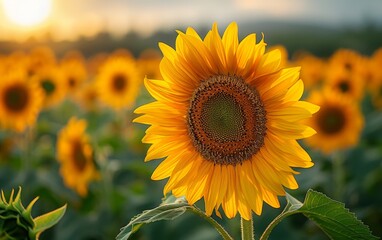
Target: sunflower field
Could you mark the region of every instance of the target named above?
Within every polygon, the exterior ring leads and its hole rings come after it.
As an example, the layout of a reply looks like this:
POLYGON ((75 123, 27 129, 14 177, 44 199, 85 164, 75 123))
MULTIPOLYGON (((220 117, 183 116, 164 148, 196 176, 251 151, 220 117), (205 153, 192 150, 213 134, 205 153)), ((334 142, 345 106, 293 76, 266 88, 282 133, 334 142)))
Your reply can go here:
MULTIPOLYGON (((325 58, 309 51, 290 52, 283 44, 267 44, 267 35, 247 33, 245 38, 237 37, 238 26, 232 22, 226 30, 218 28, 216 23, 204 36, 192 28, 178 32, 176 37, 166 44, 159 39, 159 47, 146 48, 138 52, 134 49, 119 48, 90 55, 74 49, 57 55, 56 49, 44 45, 0 54, 0 188, 2 192, 0 205, 0 239, 37 239, 62 240, 74 239, 85 240, 123 239, 164 239, 205 240, 222 238, 209 221, 189 212, 158 219, 171 221, 144 221, 134 226, 131 235, 119 235, 126 225, 145 210, 154 209, 164 201, 185 201, 213 219, 235 239, 241 239, 240 217, 247 221, 253 217, 255 236, 259 237, 287 204, 286 193, 303 202, 308 189, 314 189, 341 203, 370 229, 372 235, 382 237, 382 45, 369 54, 350 48, 338 48, 325 58), (52 224, 43 222, 47 212, 52 224), (22 234, 34 228, 27 238, 22 234)), ((308 217, 298 214, 284 219, 271 233, 268 239, 331 239, 308 217)))

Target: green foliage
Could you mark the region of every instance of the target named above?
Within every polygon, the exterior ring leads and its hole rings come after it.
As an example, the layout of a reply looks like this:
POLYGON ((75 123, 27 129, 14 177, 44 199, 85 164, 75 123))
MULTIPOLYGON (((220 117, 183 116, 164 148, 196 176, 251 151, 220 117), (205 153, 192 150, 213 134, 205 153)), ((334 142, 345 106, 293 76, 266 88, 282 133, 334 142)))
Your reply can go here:
POLYGON ((233 240, 233 238, 228 234, 224 228, 220 225, 210 216, 208 216, 202 211, 195 206, 190 206, 184 198, 176 198, 171 195, 165 199, 161 205, 156 208, 149 210, 147 210, 133 218, 128 225, 122 228, 116 239, 119 240, 126 240, 130 238, 132 234, 138 231, 143 225, 154 222, 164 220, 172 220, 180 216, 187 211, 189 211, 195 214, 204 219, 212 225, 219 233, 223 239, 228 240, 233 240))
POLYGON ((32 208, 34 204, 38 199, 37 197, 29 204, 27 208, 24 207, 21 201, 21 186, 15 198, 13 189, 11 193, 8 202, 2 190, 0 201, 0 239, 15 240, 25 239, 26 240, 37 240, 42 232, 56 224, 60 220, 64 214, 66 209, 66 205, 58 209, 33 219, 31 215, 32 208))
MULTIPOLYGON (((355 217, 355 215, 345 208, 343 203, 331 199, 319 192, 308 190, 304 203, 302 203, 290 195, 286 195, 287 205, 283 212, 278 216, 273 221, 264 232, 260 239, 263 240, 267 239, 274 227, 284 219, 289 216, 297 213, 301 213, 317 224, 331 239, 379 239, 372 235, 368 227, 355 217)), ((155 209, 147 210, 133 218, 128 225, 122 228, 116 240, 127 240, 144 225, 154 222, 164 220, 172 220, 180 216, 188 210, 189 210, 204 218, 208 221, 213 218, 201 214, 196 207, 190 205, 183 199, 177 199, 172 196, 155 209)), ((211 222, 214 227, 219 231, 224 239, 232 239, 228 234, 220 232, 220 225, 216 225, 216 222, 211 222)))
POLYGON ((358 220, 354 214, 344 207, 344 204, 329 198, 325 195, 319 192, 308 190, 304 203, 300 202, 289 194, 287 194, 287 198, 288 204, 284 210, 268 227, 261 237, 264 240, 268 238, 273 228, 286 217, 300 212, 313 221, 332 239, 379 239, 372 235, 368 227, 358 220))
POLYGON ((166 220, 173 220, 181 215, 186 212, 187 208, 191 207, 185 200, 179 199, 175 199, 173 196, 168 199, 155 209, 147 210, 133 218, 129 223, 129 224, 122 228, 116 239, 119 240, 127 240, 134 233, 140 229, 143 225, 157 221, 166 220), (176 200, 172 202, 172 200, 176 200))
POLYGON ((33 232, 37 235, 35 236, 39 236, 42 232, 58 223, 65 213, 66 209, 66 205, 64 205, 64 206, 60 208, 45 214, 37 217, 34 219, 35 227, 33 230, 33 232))

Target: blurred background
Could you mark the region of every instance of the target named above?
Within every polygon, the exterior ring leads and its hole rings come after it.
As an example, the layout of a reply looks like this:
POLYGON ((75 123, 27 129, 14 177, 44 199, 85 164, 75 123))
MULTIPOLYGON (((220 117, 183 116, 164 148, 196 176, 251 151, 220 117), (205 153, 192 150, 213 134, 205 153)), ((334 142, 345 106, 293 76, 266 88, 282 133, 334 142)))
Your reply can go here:
MULTIPOLYGON (((185 1, 173 0, 0 0, 0 94, 5 97, 12 89, 22 92, 14 102, 2 97, 0 107, 0 187, 8 197, 11 189, 23 188, 22 199, 26 206, 34 197, 41 196, 32 213, 34 217, 57 208, 67 203, 68 211, 56 226, 42 234, 41 239, 65 240, 70 239, 113 239, 132 217, 146 209, 155 208, 161 201, 164 181, 154 182, 149 178, 159 161, 143 162, 148 146, 141 143, 146 126, 132 123, 135 108, 153 100, 142 85, 145 74, 150 78, 160 78, 159 65, 161 57, 158 41, 174 46, 178 30, 185 31, 190 25, 203 37, 216 21, 222 32, 231 21, 238 22, 240 39, 251 33, 258 33, 258 42, 262 33, 269 48, 279 48, 282 52, 285 66, 302 66, 302 78, 307 88, 303 98, 310 98, 313 92, 339 87, 340 95, 351 95, 350 105, 357 106, 356 113, 346 115, 345 122, 349 121, 350 128, 340 127, 345 137, 355 139, 351 144, 340 138, 335 139, 331 150, 317 143, 301 142, 316 164, 313 168, 301 170, 297 178, 300 188, 289 193, 302 201, 307 190, 312 188, 342 202, 364 222, 369 226, 375 236, 382 236, 382 85, 382 2, 378 0, 359 1, 353 0, 322 1, 306 0, 274 1, 242 0, 185 1), (102 83, 109 81, 115 73, 122 75, 127 82, 109 91, 102 83), (346 90, 338 81, 338 75, 346 75, 346 90), (85 122, 87 127, 81 127, 72 117, 85 122), (68 145, 62 151, 60 142, 68 145), (362 124, 350 125, 359 120, 362 124), (83 149, 92 149, 90 154, 83 149)), ((203 220, 188 213, 174 221, 154 223, 143 227, 132 239, 219 239, 218 233, 203 220)), ((328 239, 315 225, 303 216, 291 216, 276 228, 269 239, 328 239)), ((260 235, 270 221, 283 210, 264 206, 263 216, 255 216, 255 231, 260 235)), ((239 218, 231 220, 214 216, 237 240, 240 235, 239 218)), ((328 134, 319 138, 318 143, 327 141, 328 134)), ((285 200, 280 197, 280 201, 285 205, 285 200)))

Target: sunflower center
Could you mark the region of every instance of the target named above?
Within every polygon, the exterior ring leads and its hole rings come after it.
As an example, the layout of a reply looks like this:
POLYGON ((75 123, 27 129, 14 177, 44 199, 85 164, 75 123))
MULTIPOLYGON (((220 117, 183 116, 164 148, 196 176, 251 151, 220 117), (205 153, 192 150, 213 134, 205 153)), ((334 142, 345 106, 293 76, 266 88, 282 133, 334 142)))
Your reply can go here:
POLYGON ((13 112, 19 112, 23 110, 24 110, 28 103, 29 99, 29 95, 28 90, 24 87, 26 86, 18 85, 13 85, 8 88, 5 92, 4 97, 4 102, 7 109, 13 112))
POLYGON ((206 160, 223 165, 235 165, 251 158, 263 145, 266 132, 266 113, 257 90, 248 85, 242 78, 236 76, 216 75, 202 82, 199 87, 195 90, 191 99, 186 119, 189 135, 195 148, 206 160))
POLYGON ((50 95, 54 92, 56 87, 54 83, 49 79, 43 79, 45 80, 41 81, 41 86, 46 94, 46 95, 50 95))
POLYGON ((72 152, 73 162, 76 169, 81 172, 82 171, 85 169, 87 161, 87 159, 83 150, 83 146, 79 140, 77 140, 72 143, 72 152))
POLYGON ((351 71, 352 69, 352 64, 350 62, 346 62, 344 65, 344 67, 347 71, 351 71))
POLYGON ((127 86, 126 76, 125 76, 121 74, 116 74, 112 79, 112 85, 113 89, 117 92, 123 92, 127 86))
POLYGON ((330 108, 323 109, 319 111, 318 116, 318 124, 319 128, 323 133, 328 134, 334 134, 339 132, 344 128, 346 119, 345 115, 341 109, 334 107, 328 107, 330 108))
POLYGON ((73 77, 69 77, 68 82, 69 88, 75 88, 76 84, 76 79, 73 77))
POLYGON ((345 93, 349 91, 350 89, 350 85, 348 81, 346 80, 341 80, 338 84, 338 88, 339 88, 341 92, 345 93))

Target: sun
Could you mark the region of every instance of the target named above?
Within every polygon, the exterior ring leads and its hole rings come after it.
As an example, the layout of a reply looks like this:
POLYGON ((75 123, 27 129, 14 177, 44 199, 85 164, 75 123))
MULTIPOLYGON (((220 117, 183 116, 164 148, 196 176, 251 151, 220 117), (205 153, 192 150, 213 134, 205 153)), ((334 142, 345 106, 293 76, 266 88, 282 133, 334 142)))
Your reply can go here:
POLYGON ((3 0, 3 6, 5 14, 9 19, 9 20, 18 25, 27 27, 31 27, 41 23, 50 15, 52 7, 52 0, 3 0))

